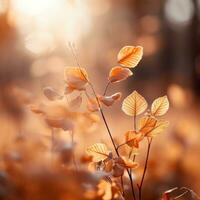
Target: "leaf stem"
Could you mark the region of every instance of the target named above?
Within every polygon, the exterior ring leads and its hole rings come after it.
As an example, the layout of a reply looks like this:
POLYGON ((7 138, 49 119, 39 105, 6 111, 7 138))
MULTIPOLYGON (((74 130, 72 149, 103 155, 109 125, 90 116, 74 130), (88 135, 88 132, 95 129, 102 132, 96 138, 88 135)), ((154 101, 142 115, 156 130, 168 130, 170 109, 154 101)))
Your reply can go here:
POLYGON ((148 147, 146 157, 144 169, 142 177, 140 184, 136 185, 138 186, 139 194, 139 200, 142 200, 142 188, 143 184, 147 169, 149 157, 151 145, 152 143, 152 137, 151 139, 147 139, 148 141, 148 147))
POLYGON ((104 91, 103 96, 105 96, 109 86, 111 82, 109 80, 106 86, 104 91))

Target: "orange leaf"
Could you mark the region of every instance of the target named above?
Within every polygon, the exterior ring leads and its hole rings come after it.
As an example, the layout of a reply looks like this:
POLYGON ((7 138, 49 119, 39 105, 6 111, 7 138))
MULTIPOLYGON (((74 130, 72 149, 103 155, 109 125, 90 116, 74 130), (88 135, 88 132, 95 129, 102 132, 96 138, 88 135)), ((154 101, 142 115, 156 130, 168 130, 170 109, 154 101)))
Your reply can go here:
POLYGON ((168 111, 169 107, 169 102, 167 96, 162 96, 164 97, 160 97, 154 100, 153 104, 152 102, 151 110, 151 114, 155 116, 161 116, 163 115, 168 111))
POLYGON ((77 97, 70 101, 69 104, 69 108, 72 109, 78 109, 81 105, 82 101, 82 97, 81 96, 77 96, 77 97))
POLYGON ((136 67, 139 62, 142 58, 143 54, 143 47, 139 46, 133 47, 135 46, 126 46, 122 48, 118 54, 118 63, 122 65, 124 67, 132 68, 136 67))
POLYGON ((122 106, 122 111, 123 109, 124 113, 130 116, 134 116, 138 115, 142 113, 146 110, 147 106, 147 103, 144 97, 143 97, 136 91, 135 91, 132 93, 124 99, 122 106))
POLYGON ((145 136, 150 137, 154 137, 159 134, 163 132, 169 125, 169 122, 167 121, 162 120, 158 120, 154 128, 149 132, 147 132, 145 136))
POLYGON ((128 78, 128 77, 133 75, 133 74, 130 69, 125 68, 118 66, 114 67, 113 67, 110 72, 109 74, 109 78, 108 78, 111 83, 114 83, 122 81, 128 78))
POLYGON ((143 139, 143 135, 140 133, 138 133, 134 131, 130 130, 131 131, 127 131, 125 134, 125 136, 126 144, 131 147, 139 148, 139 142, 143 139))
POLYGON ((93 162, 97 162, 102 161, 109 157, 109 154, 110 152, 105 144, 101 143, 97 143, 93 145, 89 147, 88 147, 86 151, 89 156, 90 154, 93 158, 93 162))
POLYGON ((127 168, 129 168, 134 169, 138 167, 140 165, 136 162, 135 162, 132 160, 123 156, 120 158, 122 158, 124 167, 127 168))
POLYGON ((157 121, 155 118, 151 117, 144 117, 140 119, 139 122, 139 132, 143 134, 144 135, 148 133, 154 129, 156 125, 157 121))
POLYGON ((88 75, 85 69, 84 68, 76 67, 66 67, 64 73, 65 80, 68 85, 71 89, 82 90, 84 90, 88 82, 88 75))

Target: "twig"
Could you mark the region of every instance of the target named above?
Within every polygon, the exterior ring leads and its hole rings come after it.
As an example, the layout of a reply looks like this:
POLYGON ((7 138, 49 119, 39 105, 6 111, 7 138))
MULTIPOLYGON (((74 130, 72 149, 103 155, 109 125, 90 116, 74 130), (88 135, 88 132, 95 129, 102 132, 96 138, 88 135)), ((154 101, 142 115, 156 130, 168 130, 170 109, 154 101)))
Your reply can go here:
POLYGON ((105 96, 109 86, 111 82, 109 80, 106 86, 104 91, 103 96, 105 96))
POLYGON ((148 164, 149 157, 150 151, 152 140, 153 139, 148 139, 148 146, 146 158, 145 163, 144 169, 142 177, 140 184, 137 185, 139 190, 139 200, 142 200, 142 188, 144 180, 145 177, 148 164))

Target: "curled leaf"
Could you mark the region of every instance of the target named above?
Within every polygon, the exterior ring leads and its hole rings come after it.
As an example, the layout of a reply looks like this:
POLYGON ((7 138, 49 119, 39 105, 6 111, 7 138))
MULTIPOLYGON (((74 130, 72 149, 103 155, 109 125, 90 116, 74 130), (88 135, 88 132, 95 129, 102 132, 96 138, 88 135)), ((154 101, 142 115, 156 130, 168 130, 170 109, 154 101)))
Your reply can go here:
POLYGON ((110 71, 109 76, 109 78, 108 78, 111 83, 116 83, 124 80, 128 78, 128 77, 133 75, 132 71, 129 69, 118 66, 115 66, 117 67, 113 67, 110 71))
POLYGON ((97 143, 87 148, 86 153, 87 151, 87 154, 93 157, 93 162, 97 162, 102 161, 109 157, 110 152, 105 144, 101 143, 97 143))
POLYGON ((157 121, 155 118, 151 117, 144 117, 140 119, 139 122, 139 132, 143 134, 144 135, 150 132, 155 128, 157 121))
POLYGON ((121 97, 121 92, 117 92, 119 93, 116 93, 110 96, 99 96, 99 99, 104 105, 109 106, 113 105, 115 101, 119 100, 121 97))
POLYGON ((50 100, 52 101, 57 100, 62 98, 62 97, 56 90, 49 86, 45 87, 44 86, 43 91, 44 95, 50 100))
POLYGON ((88 82, 88 75, 85 69, 84 68, 76 67, 66 67, 64 72, 64 76, 65 80, 68 85, 68 86, 72 91, 73 89, 80 90, 84 90, 88 82))
POLYGON ((46 117, 45 120, 50 127, 56 128, 60 128, 64 130, 65 131, 69 130, 73 130, 73 126, 72 122, 66 119, 62 118, 54 118, 46 117))
POLYGON ((135 46, 126 46, 122 48, 118 54, 118 63, 122 65, 124 67, 132 68, 136 67, 139 62, 142 58, 143 54, 143 47, 139 46, 133 47, 135 46))
POLYGON ((158 98, 153 101, 151 108, 151 114, 155 116, 161 116, 163 115, 168 111, 169 107, 169 102, 167 97, 166 95, 162 97, 160 97, 158 98))
POLYGON ((124 113, 130 116, 134 116, 138 115, 142 113, 146 110, 147 106, 147 103, 144 97, 140 95, 137 91, 132 92, 129 96, 127 96, 124 100, 122 106, 122 111, 123 109, 124 113))
POLYGON ((139 148, 139 142, 142 141, 143 137, 144 138, 142 134, 141 133, 137 133, 137 132, 130 130, 132 131, 128 131, 125 133, 125 137, 126 143, 128 146, 134 148, 132 147, 139 148))

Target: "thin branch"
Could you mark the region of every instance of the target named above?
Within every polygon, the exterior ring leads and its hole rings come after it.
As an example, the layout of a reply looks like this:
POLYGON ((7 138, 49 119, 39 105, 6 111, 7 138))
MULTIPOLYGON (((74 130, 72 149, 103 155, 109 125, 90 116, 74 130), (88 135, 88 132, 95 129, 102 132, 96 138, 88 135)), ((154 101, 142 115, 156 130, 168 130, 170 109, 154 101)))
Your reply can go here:
POLYGON ((146 158, 145 163, 144 169, 142 177, 140 184, 137 185, 139 190, 139 200, 142 200, 142 188, 143 184, 147 169, 149 157, 150 151, 152 140, 153 139, 148 139, 148 146, 146 158))
POLYGON ((104 97, 106 94, 108 89, 111 82, 109 80, 105 88, 103 95, 104 97))

